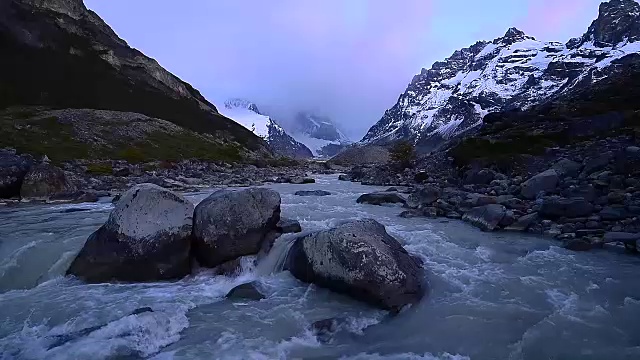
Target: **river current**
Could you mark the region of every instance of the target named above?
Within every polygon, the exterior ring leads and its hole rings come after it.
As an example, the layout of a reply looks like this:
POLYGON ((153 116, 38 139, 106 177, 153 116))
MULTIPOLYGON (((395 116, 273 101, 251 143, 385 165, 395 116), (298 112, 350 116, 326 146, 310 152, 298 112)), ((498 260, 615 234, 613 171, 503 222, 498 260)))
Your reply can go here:
MULTIPOLYGON (((87 237, 105 221, 112 207, 109 198, 100 203, 71 205, 24 205, 0 209, 0 359, 297 359, 640 359, 640 259, 615 248, 578 254, 558 247, 557 242, 515 233, 484 233, 462 222, 437 219, 405 219, 398 217, 400 207, 356 204, 358 195, 381 189, 337 180, 336 176, 317 176, 317 184, 299 185, 280 184, 269 186, 282 194, 282 215, 300 220, 304 231, 322 230, 348 219, 375 218, 410 251, 424 260, 431 291, 422 302, 395 317, 319 287, 300 283, 287 272, 279 271, 283 256, 294 235, 280 237, 270 255, 254 268, 248 260, 238 278, 215 276, 211 270, 201 270, 179 282, 89 285, 62 275, 87 237), (260 301, 230 301, 223 296, 236 285, 256 279, 264 288, 267 298, 260 301), (344 319, 345 325, 327 342, 321 342, 307 329, 315 321, 333 317, 344 319), (303 197, 292 195, 296 190, 330 190, 331 197, 303 197), (154 312, 131 313, 146 306, 154 312)), ((196 204, 213 190, 185 195, 196 204)))

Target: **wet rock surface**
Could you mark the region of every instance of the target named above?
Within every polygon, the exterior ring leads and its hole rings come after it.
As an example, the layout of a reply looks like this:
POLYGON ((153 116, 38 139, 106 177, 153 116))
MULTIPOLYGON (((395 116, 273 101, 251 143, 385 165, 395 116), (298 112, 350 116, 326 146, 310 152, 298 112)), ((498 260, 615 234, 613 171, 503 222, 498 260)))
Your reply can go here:
POLYGON ((152 184, 140 184, 127 191, 116 205, 105 224, 88 238, 85 244, 68 269, 67 274, 76 276, 88 282, 127 281, 135 282, 177 279, 189 274, 191 270, 191 262, 190 257, 193 204, 180 195, 152 184))
POLYGON ((361 220, 348 222, 331 229, 310 234, 298 239, 291 248, 288 254, 285 267, 298 279, 349 295, 357 299, 385 309, 397 311, 406 305, 418 302, 426 292, 426 286, 422 264, 409 254, 396 239, 387 234, 385 227, 374 220, 361 220))

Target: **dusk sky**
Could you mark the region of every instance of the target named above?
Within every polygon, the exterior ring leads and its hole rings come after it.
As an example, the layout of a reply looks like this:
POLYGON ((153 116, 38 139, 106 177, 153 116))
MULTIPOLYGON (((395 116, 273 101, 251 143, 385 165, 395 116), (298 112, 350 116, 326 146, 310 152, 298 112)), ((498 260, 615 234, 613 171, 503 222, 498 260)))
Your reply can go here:
POLYGON ((273 0, 222 0, 204 1, 146 0, 84 0, 87 6, 98 13, 128 43, 153 58, 170 71, 191 84, 217 105, 226 98, 241 97, 251 100, 277 117, 298 110, 311 110, 330 116, 355 140, 359 140, 371 125, 380 119, 386 109, 392 107, 415 73, 459 49, 481 40, 489 40, 503 35, 508 28, 514 26, 541 40, 565 41, 582 34, 597 15, 600 0, 273 0))

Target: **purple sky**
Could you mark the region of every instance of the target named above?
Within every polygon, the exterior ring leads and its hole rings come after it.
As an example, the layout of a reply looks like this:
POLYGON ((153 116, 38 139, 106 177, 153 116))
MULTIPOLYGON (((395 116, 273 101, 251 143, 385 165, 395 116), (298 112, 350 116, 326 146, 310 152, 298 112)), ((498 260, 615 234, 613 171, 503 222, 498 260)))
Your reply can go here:
POLYGON ((182 1, 168 0, 85 0, 86 5, 98 13, 125 40, 201 91, 205 97, 215 103, 230 97, 245 97, 278 116, 299 110, 312 110, 333 117, 356 141, 393 105, 414 74, 451 54, 454 50, 471 45, 478 40, 489 40, 503 35, 507 28, 514 26, 541 40, 565 41, 582 34, 597 15, 599 0, 245 0, 182 1))

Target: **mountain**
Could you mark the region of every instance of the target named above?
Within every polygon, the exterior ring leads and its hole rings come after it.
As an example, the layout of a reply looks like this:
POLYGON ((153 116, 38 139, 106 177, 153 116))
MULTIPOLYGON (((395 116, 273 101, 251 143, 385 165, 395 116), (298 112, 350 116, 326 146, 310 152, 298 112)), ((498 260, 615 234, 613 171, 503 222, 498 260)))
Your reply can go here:
POLYGON ((330 157, 340 152, 343 148, 351 143, 347 136, 342 132, 330 118, 318 115, 308 112, 303 111, 297 113, 293 119, 289 124, 289 130, 296 140, 304 144, 313 151, 314 156, 330 157))
POLYGON ((430 69, 424 69, 414 77, 395 105, 386 111, 384 115, 366 134, 361 142, 376 144, 387 144, 399 139, 413 140, 423 151, 430 151, 452 137, 478 127, 488 113, 528 108, 574 92, 601 81, 611 75, 626 57, 633 56, 640 52, 640 5, 634 0, 611 0, 600 5, 598 18, 592 23, 585 34, 566 43, 539 41, 515 28, 509 29, 503 36, 490 41, 480 41, 469 47, 456 51, 447 59, 434 63, 430 69))
MULTIPOLYGON (((219 114, 215 106, 206 100, 198 91, 163 68, 155 61, 139 51, 128 46, 96 13, 87 9, 81 0, 2 0, 0 6, 0 109, 19 106, 37 106, 52 109, 88 109, 117 111, 108 114, 118 117, 117 112, 140 114, 147 117, 168 121, 192 133, 207 135, 213 153, 217 152, 216 142, 219 147, 237 147, 240 151, 270 156, 266 144, 261 139, 233 121, 219 114)), ((3 139, 2 146, 14 146, 10 139, 3 139)))
POLYGON ((275 121, 270 117, 261 113, 256 105, 244 99, 230 99, 225 102, 222 111, 224 115, 234 120, 266 141, 275 153, 284 156, 295 158, 309 158, 313 157, 312 151, 303 144, 298 142, 292 137, 275 121))

